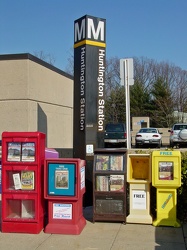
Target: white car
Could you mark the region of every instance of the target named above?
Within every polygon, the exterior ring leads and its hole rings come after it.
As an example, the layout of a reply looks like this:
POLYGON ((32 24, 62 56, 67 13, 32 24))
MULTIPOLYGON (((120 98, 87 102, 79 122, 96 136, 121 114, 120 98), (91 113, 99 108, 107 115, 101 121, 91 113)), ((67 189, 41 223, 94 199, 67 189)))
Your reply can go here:
POLYGON ((153 128, 152 127, 148 128, 141 128, 137 134, 136 132, 135 141, 135 145, 136 147, 143 146, 147 146, 154 145, 156 147, 160 148, 162 145, 162 135, 157 128, 153 128))

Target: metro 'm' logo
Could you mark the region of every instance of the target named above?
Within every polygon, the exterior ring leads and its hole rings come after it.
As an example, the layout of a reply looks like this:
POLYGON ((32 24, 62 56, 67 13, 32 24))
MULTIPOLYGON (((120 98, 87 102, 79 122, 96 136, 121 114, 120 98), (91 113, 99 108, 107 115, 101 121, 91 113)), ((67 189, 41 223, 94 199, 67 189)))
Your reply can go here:
POLYGON ((85 19, 82 19, 81 25, 80 26, 78 22, 76 23, 75 24, 74 33, 75 31, 74 38, 74 42, 76 42, 86 38, 85 34, 86 34, 85 30, 86 32, 85 23, 85 19))
POLYGON ((88 16, 84 16, 84 17, 80 19, 75 21, 74 34, 74 42, 76 43, 82 40, 88 39, 90 40, 102 42, 105 42, 105 21, 97 18, 88 16))

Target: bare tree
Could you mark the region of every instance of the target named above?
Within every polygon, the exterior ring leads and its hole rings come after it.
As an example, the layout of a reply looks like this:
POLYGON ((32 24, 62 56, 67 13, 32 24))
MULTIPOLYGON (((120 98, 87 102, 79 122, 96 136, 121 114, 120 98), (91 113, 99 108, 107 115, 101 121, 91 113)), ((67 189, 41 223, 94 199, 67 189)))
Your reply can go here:
POLYGON ((120 62, 118 58, 116 57, 112 57, 114 58, 107 59, 106 62, 105 80, 105 88, 106 96, 109 96, 112 90, 116 89, 115 88, 120 86, 120 62))
POLYGON ((183 122, 185 112, 186 114, 187 112, 187 71, 181 70, 180 68, 176 68, 175 81, 175 85, 173 90, 174 96, 174 101, 175 111, 178 111, 182 116, 182 121, 178 116, 178 121, 183 122))
POLYGON ((155 62, 153 59, 149 59, 145 57, 141 57, 139 58, 135 57, 133 58, 134 66, 134 77, 136 81, 137 82, 143 84, 145 91, 149 91, 154 81, 155 62))
MULTIPOLYGON (((157 61, 143 57, 139 58, 135 57, 133 58, 134 64, 134 86, 131 87, 130 94, 130 101, 132 114, 141 116, 144 115, 149 115, 154 122, 158 120, 159 124, 163 124, 170 126, 174 119, 174 111, 177 110, 177 111, 187 113, 187 72, 176 66, 167 62, 162 62, 158 63, 157 61), (155 98, 153 94, 155 86, 161 79, 162 91, 157 93, 155 98), (164 98, 162 95, 163 91, 165 94, 164 98)), ((122 93, 125 93, 125 89, 123 86, 120 90, 120 59, 116 57, 106 59, 105 83, 106 99, 107 103, 106 108, 107 119, 114 118, 112 119, 118 120, 118 114, 124 113, 124 110, 117 110, 124 108, 125 96, 119 101, 118 98, 122 93), (121 105, 117 105, 118 101, 122 103, 121 105)), ((68 60, 68 65, 66 69, 67 72, 73 75, 74 58, 73 49, 68 60)))
POLYGON ((68 63, 65 69, 65 71, 71 75, 74 75, 74 52, 73 48, 71 48, 69 54, 68 63))
POLYGON ((47 54, 43 51, 37 51, 39 52, 35 51, 34 53, 34 57, 35 56, 44 61, 52 65, 54 65, 55 61, 54 55, 53 57, 51 54, 47 54))

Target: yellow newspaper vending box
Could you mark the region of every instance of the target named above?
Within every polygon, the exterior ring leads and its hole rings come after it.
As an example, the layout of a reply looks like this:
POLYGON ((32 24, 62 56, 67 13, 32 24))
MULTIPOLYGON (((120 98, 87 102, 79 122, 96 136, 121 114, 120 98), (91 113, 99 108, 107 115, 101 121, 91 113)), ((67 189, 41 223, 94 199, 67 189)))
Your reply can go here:
POLYGON ((129 184, 129 189, 130 193, 129 198, 130 203, 129 214, 126 219, 127 223, 133 223, 152 224, 152 217, 150 214, 150 194, 151 172, 151 158, 150 154, 128 154, 127 159, 127 181, 129 184))
POLYGON ((152 184, 157 190, 156 195, 157 213, 156 218, 153 222, 153 226, 161 226, 159 225, 167 226, 180 227, 180 222, 176 219, 177 196, 177 188, 181 186, 181 155, 180 151, 153 151, 152 156, 152 184))

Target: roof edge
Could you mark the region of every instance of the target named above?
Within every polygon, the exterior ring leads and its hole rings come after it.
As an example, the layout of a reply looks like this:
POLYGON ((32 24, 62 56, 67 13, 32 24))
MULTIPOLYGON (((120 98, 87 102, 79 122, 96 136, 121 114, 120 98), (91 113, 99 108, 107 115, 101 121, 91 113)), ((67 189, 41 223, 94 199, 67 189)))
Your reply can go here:
POLYGON ((52 65, 48 63, 29 53, 21 53, 19 54, 1 54, 0 57, 0 61, 7 60, 22 60, 27 59, 39 64, 55 72, 64 76, 73 80, 74 78, 73 76, 67 73, 52 65))

